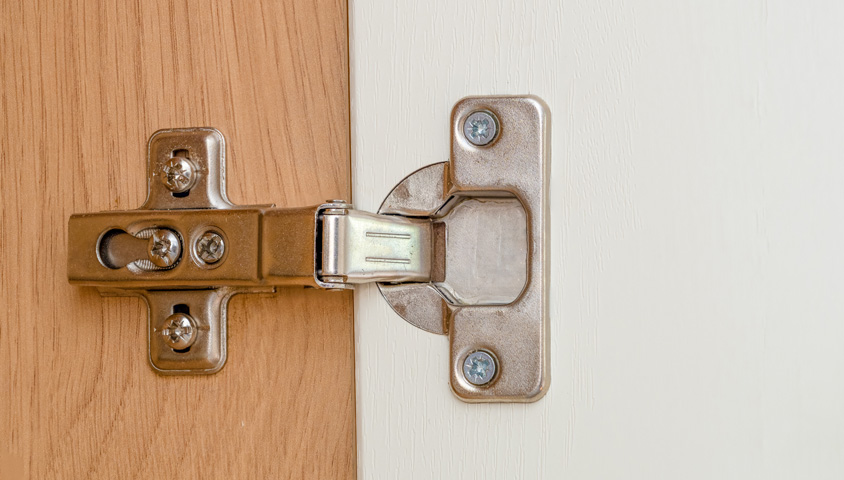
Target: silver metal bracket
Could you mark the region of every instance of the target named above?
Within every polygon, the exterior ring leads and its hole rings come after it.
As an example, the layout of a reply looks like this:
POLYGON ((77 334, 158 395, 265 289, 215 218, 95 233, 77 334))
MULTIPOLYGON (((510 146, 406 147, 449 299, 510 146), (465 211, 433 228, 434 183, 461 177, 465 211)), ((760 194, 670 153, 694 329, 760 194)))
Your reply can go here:
POLYGON ((217 372, 226 362, 226 307, 231 296, 240 293, 270 293, 284 285, 343 290, 362 283, 377 283, 385 299, 402 318, 422 329, 449 336, 451 345, 451 385, 456 395, 466 401, 534 401, 546 393, 548 382, 546 247, 547 211, 548 113, 544 103, 533 97, 475 97, 461 100, 452 113, 452 160, 426 167, 408 176, 390 193, 377 214, 359 211, 339 199, 310 207, 279 209, 268 206, 234 206, 225 195, 225 142, 222 133, 211 128, 161 130, 150 137, 148 151, 148 199, 139 210, 72 215, 69 222, 68 278, 71 283, 98 287, 103 295, 133 295, 143 297, 149 305, 149 358, 153 369, 162 374, 204 374, 217 372))
POLYGON ((548 210, 547 183, 550 153, 548 108, 539 98, 529 97, 469 97, 457 103, 451 114, 451 160, 425 167, 404 178, 383 201, 378 214, 431 220, 433 227, 431 281, 399 284, 378 283, 382 294, 398 315, 421 329, 450 336, 450 383, 455 395, 468 402, 531 402, 544 396, 549 384, 548 256, 547 251, 548 210))

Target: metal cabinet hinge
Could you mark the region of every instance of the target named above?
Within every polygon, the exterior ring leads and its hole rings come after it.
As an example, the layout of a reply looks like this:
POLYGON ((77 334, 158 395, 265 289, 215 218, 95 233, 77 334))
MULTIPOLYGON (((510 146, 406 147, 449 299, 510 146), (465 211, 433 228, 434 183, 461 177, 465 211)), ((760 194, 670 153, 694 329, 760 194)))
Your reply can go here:
POLYGON ((537 97, 472 97, 461 100, 451 113, 451 160, 425 167, 409 175, 391 191, 376 214, 356 210, 340 199, 309 207, 235 206, 227 199, 225 185, 225 139, 213 128, 172 129, 154 132, 148 144, 148 199, 139 210, 72 215, 68 229, 68 276, 70 283, 98 287, 104 295, 137 295, 149 304, 149 356, 152 367, 161 374, 196 374, 217 372, 226 361, 226 307, 232 294, 274 292, 276 287, 301 286, 325 289, 346 289, 362 283, 375 283, 397 314, 420 329, 449 336, 451 345, 450 378, 454 394, 466 401, 533 401, 543 396, 548 387, 547 176, 549 149, 547 107, 537 97))

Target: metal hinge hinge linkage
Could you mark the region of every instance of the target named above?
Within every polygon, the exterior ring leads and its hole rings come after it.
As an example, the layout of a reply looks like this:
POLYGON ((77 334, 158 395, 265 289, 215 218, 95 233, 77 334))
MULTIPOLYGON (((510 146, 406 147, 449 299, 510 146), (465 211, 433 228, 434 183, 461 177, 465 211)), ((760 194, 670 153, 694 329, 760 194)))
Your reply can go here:
POLYGON ((423 329, 451 337, 451 385, 457 396, 466 401, 533 401, 544 395, 548 385, 546 246, 547 107, 535 97, 472 97, 457 103, 452 115, 452 152, 450 161, 431 165, 409 175, 388 195, 377 214, 356 210, 345 201, 333 200, 317 206, 279 209, 272 206, 234 206, 225 195, 225 139, 217 129, 205 128, 161 130, 151 136, 148 148, 148 199, 139 210, 73 215, 69 222, 68 276, 71 283, 98 287, 104 295, 138 295, 149 304, 149 356, 153 369, 164 374, 216 373, 226 362, 226 306, 232 294, 274 292, 276 287, 299 286, 342 290, 363 283, 377 283, 385 299, 402 318, 423 329))

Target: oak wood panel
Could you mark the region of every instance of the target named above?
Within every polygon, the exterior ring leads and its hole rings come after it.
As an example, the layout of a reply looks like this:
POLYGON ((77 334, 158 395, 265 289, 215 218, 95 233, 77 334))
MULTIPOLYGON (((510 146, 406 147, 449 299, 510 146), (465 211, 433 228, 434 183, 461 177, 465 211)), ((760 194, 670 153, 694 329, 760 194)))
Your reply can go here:
POLYGON ((165 127, 214 126, 227 136, 228 194, 234 203, 301 206, 350 195, 348 72, 346 4, 342 0, 222 1, 0 1, 0 334, 0 457, 19 465, 30 478, 350 478, 356 474, 352 296, 288 288, 275 296, 235 296, 229 310, 227 365, 216 375, 201 377, 164 377, 154 374, 147 362, 146 308, 138 298, 102 298, 92 289, 71 287, 66 280, 66 224, 70 213, 139 207, 145 197, 145 144, 150 133, 165 127))

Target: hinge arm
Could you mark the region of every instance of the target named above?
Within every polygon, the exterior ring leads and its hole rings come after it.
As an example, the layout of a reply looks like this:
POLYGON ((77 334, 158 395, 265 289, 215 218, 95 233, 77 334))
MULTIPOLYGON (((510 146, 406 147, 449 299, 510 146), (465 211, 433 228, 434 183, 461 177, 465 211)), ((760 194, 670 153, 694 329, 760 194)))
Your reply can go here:
POLYGON ((322 288, 349 288, 355 284, 379 282, 391 283, 431 281, 432 221, 427 219, 412 219, 389 215, 378 215, 356 210, 346 203, 328 203, 317 206, 285 209, 267 208, 202 209, 162 211, 144 210, 73 215, 70 220, 68 277, 71 283, 113 289, 189 289, 194 288, 304 286, 322 288), (220 239, 214 246, 206 245, 209 233, 220 239), (217 256, 211 264, 206 256, 210 247, 217 256), (159 255, 165 245, 170 257, 159 255))
POLYGON ((345 208, 328 208, 322 211, 321 267, 316 274, 323 282, 330 283, 356 284, 379 282, 389 283, 426 282, 431 281, 432 247, 432 221, 428 219, 413 219, 396 216, 381 215, 345 208))

